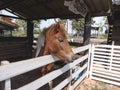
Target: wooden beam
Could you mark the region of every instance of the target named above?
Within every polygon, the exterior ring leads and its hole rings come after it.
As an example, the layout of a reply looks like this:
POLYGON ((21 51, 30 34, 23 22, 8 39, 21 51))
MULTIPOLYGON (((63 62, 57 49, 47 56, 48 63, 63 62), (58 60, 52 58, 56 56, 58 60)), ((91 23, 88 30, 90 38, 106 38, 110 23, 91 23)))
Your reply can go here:
POLYGON ((50 12, 48 13, 53 14, 53 16, 58 16, 57 11, 54 10, 45 3, 51 3, 49 2, 53 0, 47 1, 42 1, 36 0, 36 3, 31 5, 26 8, 22 8, 25 10, 27 10, 29 8, 30 9, 36 7, 41 6, 47 10, 47 12, 50 12))
POLYGON ((100 13, 91 13, 91 17, 95 17, 104 16, 109 16, 113 13, 102 12, 98 12, 100 13))
POLYGON ((82 18, 84 17, 78 14, 79 15, 77 15, 73 13, 74 14, 68 14, 70 15, 65 14, 56 16, 58 17, 54 16, 45 17, 41 17, 35 18, 37 17, 29 18, 32 20, 45 19, 43 20, 56 18, 65 19, 77 19, 82 18))
POLYGON ((1 14, 0 15, 1 16, 11 18, 19 19, 23 19, 23 18, 12 16, 1 14))
POLYGON ((84 36, 83 41, 84 45, 86 45, 90 43, 91 30, 91 15, 89 14, 87 14, 85 18, 85 22, 84 31, 84 36))
POLYGON ((22 16, 13 11, 9 9, 5 9, 6 11, 11 13, 19 17, 17 18, 19 19, 24 19, 26 18, 22 16))
POLYGON ((2 0, 2 2, 5 4, 0 5, 0 10, 7 8, 9 8, 11 6, 15 5, 20 2, 25 1, 23 0, 11 0, 13 1, 9 0, 10 1, 6 0, 2 0))
POLYGON ((27 19, 27 33, 28 45, 27 44, 28 48, 28 51, 27 49, 28 53, 28 58, 32 58, 32 51, 33 39, 33 29, 34 25, 32 21, 33 20, 27 19))

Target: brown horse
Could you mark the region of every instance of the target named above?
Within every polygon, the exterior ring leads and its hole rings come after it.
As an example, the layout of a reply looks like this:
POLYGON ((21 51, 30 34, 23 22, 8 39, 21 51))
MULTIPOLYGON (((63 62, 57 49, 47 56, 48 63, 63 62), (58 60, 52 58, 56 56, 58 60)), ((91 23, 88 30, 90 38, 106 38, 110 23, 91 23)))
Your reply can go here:
MULTIPOLYGON (((66 32, 65 29, 64 25, 63 25, 58 22, 58 23, 52 25, 48 28, 42 31, 44 32, 40 33, 39 37, 38 38, 37 44, 37 48, 35 56, 36 57, 40 56, 45 55, 51 54, 57 56, 60 60, 61 61, 67 63, 71 62, 73 59, 72 60, 74 53, 73 55, 72 49, 71 49, 67 40, 66 32)), ((40 69, 40 73, 43 75, 51 71, 54 67, 54 63, 47 65, 41 68, 40 69)))

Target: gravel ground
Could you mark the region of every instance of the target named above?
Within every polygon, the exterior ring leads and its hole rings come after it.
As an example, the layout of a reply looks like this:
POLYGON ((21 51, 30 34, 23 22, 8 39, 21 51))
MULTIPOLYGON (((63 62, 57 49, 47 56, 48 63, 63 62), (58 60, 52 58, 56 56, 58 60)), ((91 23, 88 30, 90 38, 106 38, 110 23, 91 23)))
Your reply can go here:
POLYGON ((105 82, 94 81, 96 80, 91 80, 90 78, 86 78, 85 80, 84 78, 84 82, 83 80, 75 90, 120 90, 120 86, 116 86, 104 83, 105 82))

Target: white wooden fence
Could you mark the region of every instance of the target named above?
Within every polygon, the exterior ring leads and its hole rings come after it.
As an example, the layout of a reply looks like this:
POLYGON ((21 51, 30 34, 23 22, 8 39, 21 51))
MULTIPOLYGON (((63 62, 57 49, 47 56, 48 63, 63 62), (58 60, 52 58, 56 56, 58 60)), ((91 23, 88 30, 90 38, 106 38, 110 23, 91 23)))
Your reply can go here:
POLYGON ((93 79, 108 83, 113 84, 120 86, 120 46, 108 45, 100 45, 94 46, 93 44, 92 49, 91 63, 90 70, 90 77, 93 79))
MULTIPOLYGON (((0 68, 0 81, 4 81, 5 79, 5 90, 11 90, 11 85, 9 84, 13 84, 11 82, 11 78, 24 73, 35 69, 39 67, 41 67, 50 63, 54 62, 58 60, 58 58, 50 55, 46 55, 48 56, 44 56, 40 57, 18 62, 12 63, 5 65, 1 65, 0 68)), ((60 69, 55 70, 34 81, 27 84, 23 86, 16 89, 17 90, 35 90, 41 87, 46 84, 50 81, 54 79, 60 75, 64 73, 73 68, 78 64, 83 61, 87 59, 90 59, 90 55, 89 53, 79 58, 72 63, 70 63, 66 65, 60 69)), ((77 71, 73 73, 71 73, 71 76, 70 76, 63 81, 55 87, 54 86, 53 90, 60 90, 66 85, 71 82, 72 79, 79 75, 79 73, 86 69, 89 70, 88 68, 89 66, 88 61, 83 67, 79 67, 81 68, 77 71)), ((88 74, 87 70, 75 83, 70 86, 69 90, 74 89, 88 74)), ((88 45, 74 49, 73 50, 73 51, 75 54, 83 51, 88 50, 89 52, 90 48, 90 45, 88 45)))

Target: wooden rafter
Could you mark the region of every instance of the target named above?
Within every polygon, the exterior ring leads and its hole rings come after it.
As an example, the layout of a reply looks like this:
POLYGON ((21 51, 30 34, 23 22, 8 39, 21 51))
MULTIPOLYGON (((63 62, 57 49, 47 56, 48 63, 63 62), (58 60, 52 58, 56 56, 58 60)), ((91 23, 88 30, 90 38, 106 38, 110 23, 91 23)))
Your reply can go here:
MULTIPOLYGON (((25 19, 26 18, 16 13, 11 10, 7 9, 4 9, 7 11, 19 17, 11 17, 10 15, 11 18, 21 19, 25 19)), ((8 17, 9 17, 9 16, 8 16, 8 17)))
POLYGON ((23 0, 13 0, 15 1, 11 0, 13 1, 9 0, 11 1, 2 0, 3 3, 5 3, 0 6, 0 10, 7 8, 9 8, 9 7, 14 5, 20 2, 25 1, 23 0))
POLYGON ((0 15, 1 16, 11 18, 19 19, 23 19, 23 18, 12 16, 1 14, 0 15))

